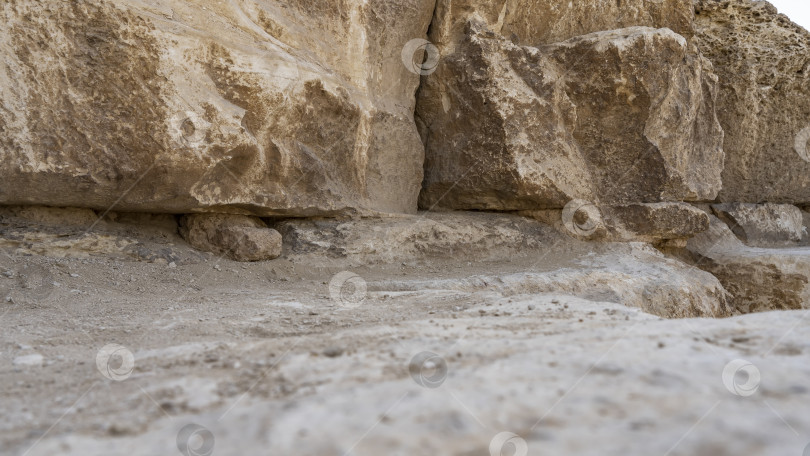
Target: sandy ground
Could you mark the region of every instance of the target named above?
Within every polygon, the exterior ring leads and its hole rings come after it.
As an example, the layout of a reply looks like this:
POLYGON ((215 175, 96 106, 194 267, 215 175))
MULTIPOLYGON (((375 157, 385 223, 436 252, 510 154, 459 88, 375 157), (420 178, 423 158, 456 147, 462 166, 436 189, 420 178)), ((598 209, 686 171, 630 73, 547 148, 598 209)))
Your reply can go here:
MULTIPOLYGON (((43 228, 20 242, 19 225, 6 224, 0 278, 7 301, 0 306, 0 413, 0 453, 19 455, 74 455, 269 454, 324 455, 433 454, 466 455, 802 455, 810 441, 810 321, 804 312, 769 313, 722 319, 661 319, 616 300, 504 285, 506 277, 550 270, 548 260, 536 265, 530 255, 480 262, 438 258, 363 266, 314 261, 312 255, 244 265, 193 251, 172 236, 118 229, 95 255, 79 233, 58 234, 43 228)), ((594 253, 566 246, 568 266, 594 253)), ((611 269, 590 259, 596 269, 611 269)))

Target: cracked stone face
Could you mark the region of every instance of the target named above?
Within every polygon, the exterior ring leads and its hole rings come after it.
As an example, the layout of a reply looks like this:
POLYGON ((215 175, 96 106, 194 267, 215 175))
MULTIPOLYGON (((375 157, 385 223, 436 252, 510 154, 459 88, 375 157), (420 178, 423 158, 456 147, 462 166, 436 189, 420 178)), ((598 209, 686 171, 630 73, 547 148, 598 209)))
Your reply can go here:
POLYGON ((810 340, 810 179, 810 36, 760 0, 0 0, 0 416, 2 454, 45 455, 425 455, 799 455, 809 456, 810 340))
POLYGON ((716 79, 710 65, 684 37, 666 29, 635 27, 589 34, 558 43, 536 47, 519 46, 498 36, 483 23, 470 20, 463 40, 446 56, 435 73, 425 78, 419 93, 417 115, 426 150, 425 179, 420 200, 421 207, 469 210, 527 210, 563 208, 570 200, 580 199, 604 205, 712 200, 721 188, 723 134, 715 114, 716 79))
POLYGON ((105 208, 115 205, 119 210, 175 213, 209 211, 264 215, 312 216, 351 212, 414 212, 422 174, 423 149, 413 122, 413 95, 420 78, 402 63, 401 50, 408 41, 425 35, 432 14, 429 0, 383 1, 342 0, 336 9, 331 1, 255 2, 241 0, 190 2, 176 0, 72 2, 13 0, 0 5, 0 43, 5 53, 0 65, 0 150, 4 159, 0 163, 0 203, 105 208))

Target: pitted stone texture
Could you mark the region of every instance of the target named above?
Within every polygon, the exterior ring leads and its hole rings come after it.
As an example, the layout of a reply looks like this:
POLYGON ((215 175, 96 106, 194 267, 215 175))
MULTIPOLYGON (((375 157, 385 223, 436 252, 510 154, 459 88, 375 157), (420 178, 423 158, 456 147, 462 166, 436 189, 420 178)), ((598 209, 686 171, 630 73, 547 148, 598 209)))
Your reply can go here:
POLYGON ((246 262, 271 260, 280 256, 282 251, 282 238, 280 233, 273 229, 269 228, 259 218, 237 215, 215 214, 192 214, 181 218, 180 233, 193 247, 238 261, 246 262))
POLYGON ((426 209, 526 210, 561 208, 575 198, 603 205, 712 200, 720 189, 723 160, 722 133, 714 111, 716 83, 710 64, 684 38, 670 30, 638 27, 596 33, 537 48, 519 46, 498 37, 479 22, 469 22, 465 38, 453 54, 443 57, 436 72, 424 79, 417 105, 418 122, 426 148, 425 180, 419 204, 426 209))
POLYGON ((0 99, 5 108, 0 113, 0 203, 87 207, 104 210, 186 213, 203 211, 266 215, 310 216, 350 212, 414 212, 422 176, 423 149, 413 122, 414 94, 420 78, 402 63, 401 50, 409 40, 425 36, 431 17, 432 0, 322 0, 264 1, 240 0, 187 2, 178 0, 59 1, 10 0, 0 4, 0 50, 0 99))
POLYGON ((810 33, 777 12, 775 7, 764 1, 736 0, 698 0, 696 4, 696 40, 703 54, 712 61, 720 82, 717 112, 726 134, 724 147, 727 158, 723 176, 723 188, 719 196, 720 202, 777 203, 805 204, 810 202, 810 167, 807 142, 810 123, 810 33))
POLYGON ((736 236, 749 246, 761 247, 795 245, 805 237, 806 230, 803 224, 803 213, 797 206, 782 204, 756 204, 734 203, 713 205, 712 209, 715 215, 725 222, 736 236))

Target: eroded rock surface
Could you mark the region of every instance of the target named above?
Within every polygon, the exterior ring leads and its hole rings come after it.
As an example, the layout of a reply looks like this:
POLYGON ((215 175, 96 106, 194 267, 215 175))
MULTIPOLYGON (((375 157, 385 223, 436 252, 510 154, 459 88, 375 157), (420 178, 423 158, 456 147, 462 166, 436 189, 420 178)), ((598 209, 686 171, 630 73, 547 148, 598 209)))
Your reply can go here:
POLYGON ((282 238, 279 232, 268 227, 262 220, 255 217, 218 214, 193 214, 182 217, 180 224, 180 233, 190 244, 196 248, 238 261, 263 261, 270 260, 280 257, 282 250, 282 238))
POLYGON ((582 0, 576 1, 540 0, 437 0, 435 19, 431 28, 430 39, 442 48, 443 53, 451 53, 464 40, 466 23, 471 20, 482 21, 491 32, 523 45, 534 46, 563 41, 580 35, 635 26, 644 26, 656 28, 668 28, 686 37, 692 34, 694 11, 691 0, 623 0, 619 2, 612 0, 582 0))
MULTIPOLYGON (((238 264, 223 260, 221 272, 204 263, 171 269, 155 264, 84 264, 78 260, 63 265, 82 276, 82 280, 59 274, 63 287, 37 306, 12 306, 3 316, 0 359, 0 409, 7 418, 0 430, 0 442, 12 455, 177 455, 178 432, 191 422, 204 427, 215 437, 214 454, 250 454, 260 450, 271 454, 379 456, 397 450, 402 454, 490 455, 489 444, 499 432, 512 432, 526 441, 530 454, 650 456, 667 454, 700 455, 800 455, 807 436, 793 433, 810 426, 806 405, 810 326, 798 323, 805 312, 775 312, 724 319, 665 320, 616 303, 586 300, 564 294, 525 294, 424 290, 397 292, 373 287, 396 274, 401 282, 420 282, 439 274, 426 267, 387 270, 377 267, 353 270, 369 282, 369 294, 360 306, 349 310, 328 299, 327 282, 336 269, 322 269, 318 263, 297 265, 308 276, 282 282, 293 273, 289 264, 238 264), (721 376, 730 360, 745 359, 761 371, 761 383, 749 398, 733 394, 721 376), (112 340, 133 353, 134 365, 118 382, 104 377, 96 366, 98 350, 112 340), (435 353, 440 370, 412 363, 424 352, 435 353), (111 274, 135 275, 137 282, 116 287, 108 285, 111 274), (41 355, 41 366, 13 365, 14 359, 41 355), (92 289, 92 299, 69 292, 73 288, 92 289)), ((121 365, 109 359, 112 370, 121 365)))
POLYGON ((711 226, 709 230, 689 240, 686 254, 681 256, 694 265, 710 273, 719 279, 723 286, 731 295, 730 303, 734 312, 745 313, 778 310, 810 308, 810 248, 804 247, 782 248, 759 248, 746 246, 736 237, 728 226, 716 217, 712 217, 711 226))
POLYGON ((775 7, 764 1, 740 0, 701 0, 695 2, 697 42, 703 54, 712 61, 720 82, 717 110, 719 119, 726 134, 724 145, 726 160, 723 176, 723 189, 719 196, 721 202, 776 203, 810 203, 810 157, 807 143, 810 136, 810 33, 778 13, 775 7))
POLYGON ((674 242, 684 244, 686 240, 708 229, 709 225, 709 217, 705 212, 689 204, 683 203, 665 203, 633 204, 599 207, 585 200, 569 202, 563 210, 523 211, 519 213, 547 224, 554 226, 559 230, 581 239, 596 241, 621 242, 642 242, 658 244, 674 242))
POLYGON ((275 227, 283 234, 285 245, 285 255, 289 257, 305 257, 312 261, 356 264, 354 265, 422 261, 439 258, 456 258, 460 261, 505 260, 509 258, 525 257, 565 239, 550 227, 524 217, 500 214, 468 213, 433 213, 423 212, 416 216, 391 218, 382 220, 291 220, 280 223, 275 227))
POLYGON ((687 239, 705 231, 709 228, 709 217, 702 211, 688 204, 670 203, 658 203, 654 204, 636 204, 608 207, 608 217, 614 221, 616 234, 620 239, 652 242, 687 239))
POLYGON ((0 203, 87 207, 122 211, 181 212, 215 211, 247 214, 303 216, 344 212, 414 212, 422 175, 423 150, 412 117, 419 76, 402 63, 402 47, 412 39, 424 37, 431 18, 432 0, 400 0, 281 1, 259 2, 244 0, 189 2, 177 0, 148 1, 126 0, 82 2, 11 0, 0 5, 0 49, 0 98, 5 108, 0 113, 0 203))
POLYGON ((466 213, 424 214, 418 217, 405 217, 383 221, 287 221, 276 227, 284 234, 286 258, 297 263, 317 263, 323 267, 339 267, 381 264, 426 265, 449 258, 467 266, 457 274, 447 270, 452 277, 403 283, 394 279, 368 285, 371 290, 380 289, 402 292, 425 290, 498 293, 504 296, 537 293, 564 293, 596 300, 618 302, 667 318, 678 318, 704 316, 724 317, 732 314, 726 303, 727 293, 716 279, 709 274, 675 260, 669 259, 650 246, 640 243, 593 243, 575 239, 563 228, 558 229, 531 219, 508 215, 466 213), (499 273, 481 274, 480 270, 499 270, 504 262, 513 266, 499 273))
POLYGON ((6 249, 6 254, 0 254, 0 259, 10 260, 9 271, 20 270, 35 257, 42 256, 52 260, 69 258, 94 259, 106 258, 121 261, 138 261, 151 263, 183 265, 202 261, 203 255, 187 245, 178 233, 178 224, 175 216, 166 214, 124 213, 113 212, 99 213, 89 209, 73 208, 29 207, 0 207, 0 248, 6 249))
POLYGON ((763 247, 797 245, 806 235, 806 230, 803 223, 803 213, 797 206, 782 204, 757 204, 735 203, 713 205, 712 209, 715 215, 725 222, 736 236, 749 246, 763 247))
POLYGON ((417 112, 426 149, 425 179, 419 205, 424 208, 518 210, 561 208, 574 198, 605 205, 714 199, 721 186, 720 175, 723 166, 722 131, 716 118, 714 104, 716 80, 710 65, 685 38, 667 29, 635 27, 580 36, 561 43, 536 47, 522 47, 498 36, 479 22, 469 21, 462 41, 451 55, 444 56, 435 73, 424 79, 419 95, 417 112))
MULTIPOLYGON (((0 207, 0 415, 0 447, 17 454, 144 455, 183 453, 347 455, 413 454, 708 455, 798 454, 808 445, 800 431, 810 426, 806 406, 810 327, 804 310, 723 318, 739 313, 810 308, 810 248, 755 248, 750 245, 795 245, 810 214, 788 205, 716 205, 710 214, 721 184, 723 134, 714 112, 721 108, 735 155, 725 174, 730 183, 721 198, 790 200, 806 208, 804 168, 788 158, 782 134, 796 128, 805 110, 806 35, 762 2, 697 0, 699 43, 719 67, 724 99, 718 108, 712 65, 693 44, 693 0, 122 0, 106 1, 6 0, 0 7, 0 204, 59 204, 84 208, 0 207), (424 208, 521 211, 517 214, 465 213, 378 214, 416 211, 424 153, 412 118, 421 54, 425 48, 430 64, 420 94, 420 126, 428 152, 424 208), (433 16, 431 35, 442 56, 420 40, 433 16), (182 439, 190 422, 198 438, 182 439)), ((791 145, 804 158, 810 129, 804 129, 791 145)))

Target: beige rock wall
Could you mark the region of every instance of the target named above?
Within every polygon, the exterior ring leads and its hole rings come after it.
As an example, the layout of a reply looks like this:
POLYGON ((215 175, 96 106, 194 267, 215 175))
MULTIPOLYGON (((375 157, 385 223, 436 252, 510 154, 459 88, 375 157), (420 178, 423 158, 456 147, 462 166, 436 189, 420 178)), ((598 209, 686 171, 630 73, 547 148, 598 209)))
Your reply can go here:
POLYGON ((535 46, 552 43, 595 32, 637 26, 646 26, 656 28, 669 28, 682 35, 689 37, 692 32, 693 11, 692 0, 575 0, 571 1, 553 0, 438 0, 430 38, 446 54, 453 53, 456 45, 463 41, 465 34, 465 24, 471 20, 481 21, 494 33, 522 45, 535 46))
POLYGON ((727 159, 723 175, 723 189, 719 196, 722 202, 739 202, 760 203, 764 202, 804 204, 810 201, 810 157, 807 153, 810 128, 810 33, 792 22, 769 3, 746 0, 701 0, 696 2, 696 36, 701 50, 713 63, 720 82, 717 113, 726 134, 724 147, 727 159))
POLYGON ((527 210, 562 207, 575 198, 600 204, 653 203, 665 201, 713 200, 721 188, 720 175, 723 163, 722 132, 715 114, 716 79, 709 64, 685 38, 670 30, 636 27, 595 33, 540 47, 519 46, 499 36, 481 21, 469 21, 464 39, 449 56, 444 54, 436 72, 424 78, 419 94, 417 116, 426 149, 425 179, 420 204, 425 209, 527 210))
POLYGON ((0 110, 0 204, 34 204, 158 212, 224 211, 258 215, 325 215, 349 211, 414 212, 422 173, 423 149, 413 122, 414 94, 420 78, 402 63, 401 50, 408 41, 425 36, 431 17, 433 0, 306 0, 257 2, 244 0, 186 2, 178 0, 57 1, 11 0, 0 5, 0 50, 0 98, 5 109, 0 110))

